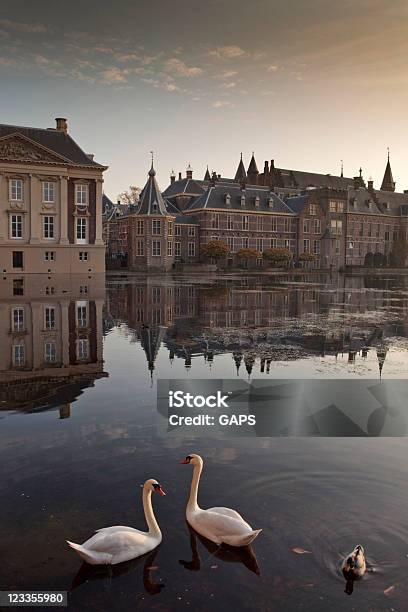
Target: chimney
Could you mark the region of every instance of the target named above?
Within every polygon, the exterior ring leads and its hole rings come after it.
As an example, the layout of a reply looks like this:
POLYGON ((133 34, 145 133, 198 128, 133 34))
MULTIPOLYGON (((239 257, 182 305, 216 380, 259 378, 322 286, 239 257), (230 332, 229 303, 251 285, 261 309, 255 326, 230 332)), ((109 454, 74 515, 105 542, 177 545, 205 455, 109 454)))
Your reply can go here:
POLYGON ((65 118, 60 118, 60 117, 55 119, 56 123, 56 130, 59 131, 66 133, 68 132, 68 128, 67 119, 65 118))
POLYGON ((192 179, 193 177, 193 170, 190 164, 189 164, 186 170, 186 178, 188 179, 192 179))
POLYGON ((174 171, 173 169, 170 175, 170 179, 171 183, 174 183, 176 178, 176 176, 174 171))
POLYGON ((264 164, 264 172, 265 178, 269 173, 269 166, 268 161, 265 161, 264 164))
POLYGON ((182 181, 180 180, 182 180, 182 175, 180 171, 178 175, 178 180, 182 181))
POLYGON ((370 180, 369 178, 367 185, 368 183, 368 189, 369 191, 373 191, 374 189, 373 183, 375 182, 373 180, 370 176, 370 180))

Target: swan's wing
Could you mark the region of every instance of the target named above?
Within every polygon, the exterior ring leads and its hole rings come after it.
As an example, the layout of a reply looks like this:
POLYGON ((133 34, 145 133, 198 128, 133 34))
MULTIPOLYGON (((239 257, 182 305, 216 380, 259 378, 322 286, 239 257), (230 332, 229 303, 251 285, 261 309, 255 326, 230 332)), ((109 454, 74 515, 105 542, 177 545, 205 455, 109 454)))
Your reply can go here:
POLYGON ((194 514, 192 525, 199 533, 204 532, 210 533, 214 536, 221 537, 227 535, 244 535, 253 529, 241 518, 225 514, 226 513, 215 512, 211 510, 202 510, 194 514))
POLYGON ((113 533, 123 531, 135 532, 140 533, 144 533, 137 529, 130 527, 117 525, 119 526, 114 526, 103 528, 96 530, 96 533, 99 533, 104 532, 105 534, 109 533, 113 533))
POLYGON ((119 554, 126 550, 137 548, 144 547, 149 537, 148 533, 141 532, 136 530, 131 532, 129 531, 115 531, 111 533, 107 530, 102 530, 93 536, 82 545, 89 550, 108 553, 114 556, 119 554))
POLYGON ((232 509, 224 507, 213 507, 208 509, 209 512, 212 512, 232 517, 245 522, 242 516, 236 511, 232 509))

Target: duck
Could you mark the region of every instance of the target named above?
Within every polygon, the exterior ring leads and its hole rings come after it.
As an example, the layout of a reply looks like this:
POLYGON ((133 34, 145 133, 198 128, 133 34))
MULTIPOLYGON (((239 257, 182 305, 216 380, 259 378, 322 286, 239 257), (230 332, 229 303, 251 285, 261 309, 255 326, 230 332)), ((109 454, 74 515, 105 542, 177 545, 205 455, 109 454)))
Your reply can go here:
POLYGON ((342 571, 344 576, 346 580, 353 580, 361 578, 365 574, 366 570, 366 563, 364 549, 362 545, 357 545, 349 555, 347 555, 342 564, 342 571))
POLYGON ((67 540, 68 545, 87 563, 93 565, 116 565, 139 557, 155 549, 162 542, 162 534, 153 512, 151 497, 154 491, 162 496, 166 495, 158 481, 154 479, 147 479, 143 486, 142 500, 145 517, 149 529, 147 533, 134 528, 120 525, 108 527, 97 530, 95 534, 81 545, 67 540))
POLYGON ((198 454, 189 454, 180 462, 183 464, 190 464, 194 466, 189 498, 186 509, 186 517, 189 524, 196 532, 211 541, 219 545, 224 544, 235 547, 247 546, 261 533, 262 529, 253 530, 252 528, 237 511, 224 507, 213 507, 205 510, 200 508, 197 502, 199 481, 203 467, 203 459, 198 454))

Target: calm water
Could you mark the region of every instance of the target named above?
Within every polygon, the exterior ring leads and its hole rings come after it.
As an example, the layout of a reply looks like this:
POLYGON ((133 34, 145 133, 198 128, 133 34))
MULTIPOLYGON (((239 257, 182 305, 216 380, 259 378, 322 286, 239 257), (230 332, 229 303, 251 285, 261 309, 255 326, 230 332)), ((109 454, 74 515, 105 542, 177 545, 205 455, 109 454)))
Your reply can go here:
POLYGON ((259 276, 249 278, 109 280, 105 302, 89 290, 88 295, 19 298, 2 296, 0 306, 5 312, 19 302, 25 307, 25 334, 12 341, 8 324, 0 343, 0 408, 0 549, 2 558, 1 589, 69 589, 69 610, 218 610, 221 606, 227 610, 405 610, 407 601, 408 537, 407 438, 243 438, 237 439, 173 437, 157 433, 156 378, 233 378, 355 378, 384 379, 408 377, 407 331, 408 288, 403 279, 380 281, 338 278, 280 279, 259 276), (140 484, 148 477, 158 478, 168 495, 152 499, 164 539, 158 550, 145 558, 113 568, 87 568, 65 544, 65 538, 82 543, 96 528, 119 523, 144 528, 140 484), (237 508, 255 528, 264 528, 250 550, 220 550, 190 533, 183 516, 192 470, 178 463, 189 452, 199 452, 206 461, 199 493, 202 507, 221 505, 237 508), (345 582, 339 570, 341 558, 359 543, 365 547, 370 567, 366 577, 355 585, 352 597, 344 594, 345 582), (37 309, 52 302, 57 309, 56 330, 37 335, 29 328, 37 309), (33 345, 55 340, 55 363, 46 362, 33 345), (25 345, 24 360, 16 365, 10 355, 14 341, 25 345), (307 554, 295 554, 294 548, 305 549, 307 554))

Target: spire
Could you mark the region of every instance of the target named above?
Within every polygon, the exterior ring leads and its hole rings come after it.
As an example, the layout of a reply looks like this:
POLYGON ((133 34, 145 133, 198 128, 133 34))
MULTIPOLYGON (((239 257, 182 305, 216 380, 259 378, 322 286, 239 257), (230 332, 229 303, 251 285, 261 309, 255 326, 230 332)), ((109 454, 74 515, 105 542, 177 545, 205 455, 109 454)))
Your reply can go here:
POLYGON ((247 176, 249 185, 250 184, 257 184, 258 182, 258 177, 259 173, 253 151, 249 166, 248 167, 247 176))
POLYGON ((342 161, 341 159, 341 175, 340 175, 343 179, 344 174, 343 170, 344 171, 343 159, 342 161))
POLYGON ((246 180, 246 173, 242 158, 242 152, 240 155, 240 160, 235 176, 234 180, 237 182, 241 182, 246 180))
POLYGON ((207 164, 206 174, 205 172, 204 180, 206 181, 210 181, 211 179, 211 177, 209 171, 208 165, 207 164))
POLYGON ((166 215, 168 214, 165 203, 156 180, 156 174, 153 163, 153 152, 151 152, 152 156, 152 160, 151 167, 148 173, 148 180, 140 195, 138 215, 147 215, 151 214, 156 215, 166 215))
POLYGON ((387 150, 388 152, 386 169, 385 170, 384 176, 381 187, 381 190, 393 192, 395 191, 395 181, 394 183, 390 162, 390 154, 389 147, 387 150))

